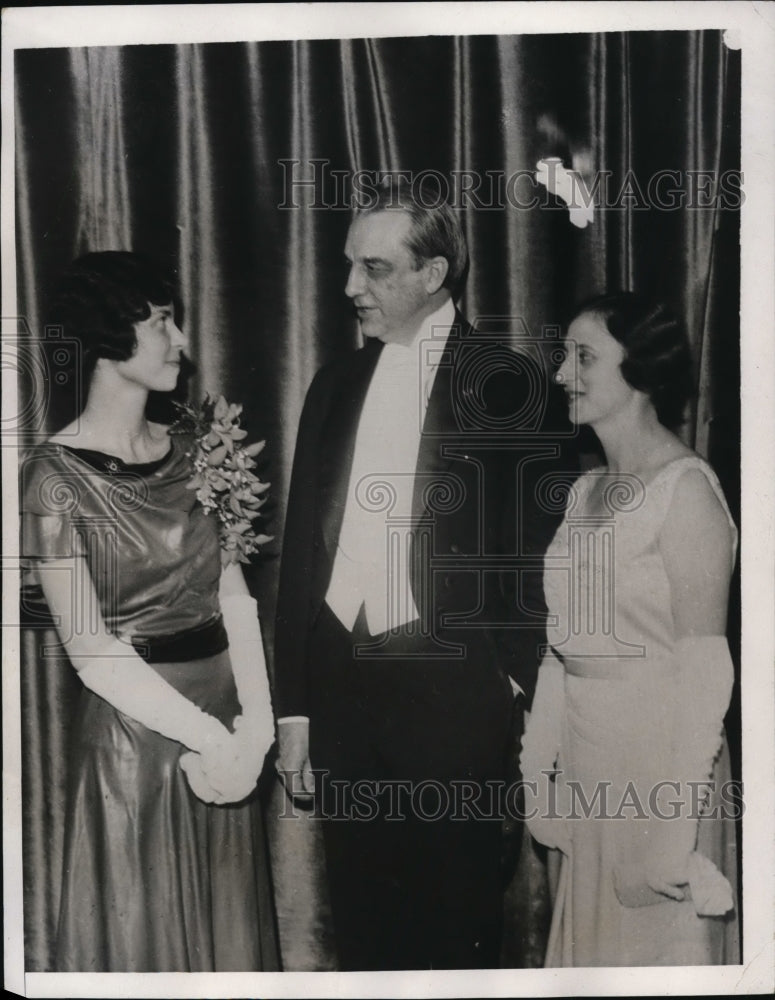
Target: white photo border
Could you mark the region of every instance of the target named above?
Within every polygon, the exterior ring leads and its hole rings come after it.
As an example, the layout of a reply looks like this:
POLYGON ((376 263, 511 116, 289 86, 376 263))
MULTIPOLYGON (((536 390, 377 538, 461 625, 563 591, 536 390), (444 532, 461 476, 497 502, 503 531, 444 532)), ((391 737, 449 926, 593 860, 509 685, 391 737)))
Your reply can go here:
MULTIPOLYGON (((775 92, 775 4, 706 2, 558 3, 419 3, 218 4, 12 8, 3 10, 0 235, 3 317, 16 317, 16 265, 14 203, 13 55, 16 48, 211 42, 305 38, 551 33, 606 31, 724 29, 742 49, 742 164, 745 198, 741 220, 742 538, 742 728, 745 799, 745 862, 743 870, 744 966, 665 969, 565 969, 414 973, 61 974, 24 972, 22 908, 19 641, 13 629, 3 629, 3 709, 4 899, 5 987, 9 992, 38 997, 233 997, 574 996, 748 994, 769 993, 774 990, 775 826, 775 647, 773 577, 775 570, 775 204, 775 120, 772 97, 775 92)), ((16 448, 3 448, 3 621, 16 621, 18 606, 18 516, 16 448)), ((17 413, 15 372, 3 367, 3 421, 17 413)))

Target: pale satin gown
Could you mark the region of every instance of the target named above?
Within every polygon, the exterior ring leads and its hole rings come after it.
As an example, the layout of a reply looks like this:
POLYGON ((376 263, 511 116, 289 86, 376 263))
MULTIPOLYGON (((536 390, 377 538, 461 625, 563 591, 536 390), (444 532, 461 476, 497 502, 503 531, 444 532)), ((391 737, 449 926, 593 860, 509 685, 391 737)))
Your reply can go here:
MULTIPOLYGON (((546 554, 545 587, 549 616, 548 641, 564 660, 564 678, 555 710, 561 713, 557 795, 567 803, 568 781, 578 782, 589 802, 599 782, 606 782, 607 804, 597 812, 618 818, 574 819, 563 824, 572 839, 571 854, 563 857, 546 961, 547 966, 595 966, 719 964, 739 962, 737 913, 716 917, 698 917, 691 900, 636 907, 622 906, 614 892, 613 867, 639 861, 649 841, 649 821, 634 818, 655 782, 679 777, 669 757, 667 727, 674 634, 670 587, 658 546, 658 534, 670 506, 676 483, 687 470, 698 469, 705 475, 734 526, 717 479, 708 465, 696 455, 669 462, 645 488, 635 477, 610 476, 604 469, 591 470, 576 482, 565 517, 546 554), (584 513, 589 490, 599 475, 609 477, 608 505, 611 516, 594 518, 584 513)), ((701 819, 697 850, 709 857, 736 887, 734 821, 701 819)), ((725 740, 713 772, 717 781, 729 776, 729 758, 725 740)), ((734 563, 737 531, 728 558, 734 563)))

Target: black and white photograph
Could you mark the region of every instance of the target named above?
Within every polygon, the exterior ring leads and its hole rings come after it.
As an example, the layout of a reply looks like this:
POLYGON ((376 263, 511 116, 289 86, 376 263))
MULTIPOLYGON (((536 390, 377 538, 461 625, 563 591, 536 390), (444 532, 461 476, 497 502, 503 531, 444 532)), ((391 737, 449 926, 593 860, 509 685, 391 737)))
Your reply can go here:
POLYGON ((765 994, 775 989, 774 745, 775 207, 775 4, 773 3, 336 3, 7 8, 3 9, 2 173, 3 753, 5 989, 21 996, 569 996, 765 994))

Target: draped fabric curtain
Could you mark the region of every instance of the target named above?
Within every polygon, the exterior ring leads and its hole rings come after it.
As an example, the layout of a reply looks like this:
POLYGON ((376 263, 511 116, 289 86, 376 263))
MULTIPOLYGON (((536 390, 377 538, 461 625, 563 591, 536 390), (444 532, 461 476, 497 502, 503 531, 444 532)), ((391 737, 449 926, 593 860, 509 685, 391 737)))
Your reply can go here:
MULTIPOLYGON (((361 172, 427 172, 463 210, 472 263, 461 307, 470 319, 499 324, 518 338, 550 336, 575 301, 607 289, 634 288, 659 294, 683 312, 694 349, 700 393, 682 433, 715 464, 735 513, 739 510, 738 219, 726 174, 739 168, 739 54, 726 49, 719 31, 399 38, 28 50, 15 53, 18 298, 32 350, 52 335, 45 327, 47 291, 68 261, 88 250, 135 248, 175 268, 180 283, 194 371, 189 393, 220 392, 242 404, 251 437, 264 437, 273 499, 270 529, 277 540, 248 572, 258 600, 270 654, 277 564, 295 435, 305 391, 319 365, 358 345, 357 326, 345 298, 343 249, 349 218, 345 197, 361 172), (585 230, 572 226, 563 204, 530 179, 538 159, 555 155, 578 171, 596 201, 594 221, 585 230), (672 173, 656 187, 649 181, 665 170, 672 173)), ((42 629, 26 635, 22 664, 26 898, 25 935, 28 970, 46 970, 55 929, 70 705, 78 684, 60 657, 39 657, 42 629)), ((317 842, 297 825, 279 823, 274 831, 275 879, 286 969, 331 967, 324 910, 316 903, 307 919, 289 916, 289 899, 318 894, 317 842), (306 920, 307 945, 294 938, 294 919, 306 920), (287 889, 290 870, 304 875, 287 889)), ((546 901, 523 870, 511 896, 532 895, 530 907, 514 902, 513 939, 503 953, 512 964, 539 962, 546 901)), ((47 391, 30 433, 42 435, 71 417, 48 354, 41 353, 43 380, 21 380, 20 393, 47 391)))

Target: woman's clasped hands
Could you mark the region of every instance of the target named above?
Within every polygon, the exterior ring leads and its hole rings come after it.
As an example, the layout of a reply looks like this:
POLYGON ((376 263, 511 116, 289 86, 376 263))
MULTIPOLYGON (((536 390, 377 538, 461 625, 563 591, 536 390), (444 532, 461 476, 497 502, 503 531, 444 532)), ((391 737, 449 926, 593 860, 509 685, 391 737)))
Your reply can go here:
POLYGON ((189 751, 180 756, 180 765, 194 794, 204 802, 220 805, 242 801, 253 792, 264 765, 264 759, 274 739, 274 733, 263 733, 260 727, 248 723, 242 715, 234 720, 234 732, 230 733, 225 729, 221 738, 208 741, 200 753, 189 751))

